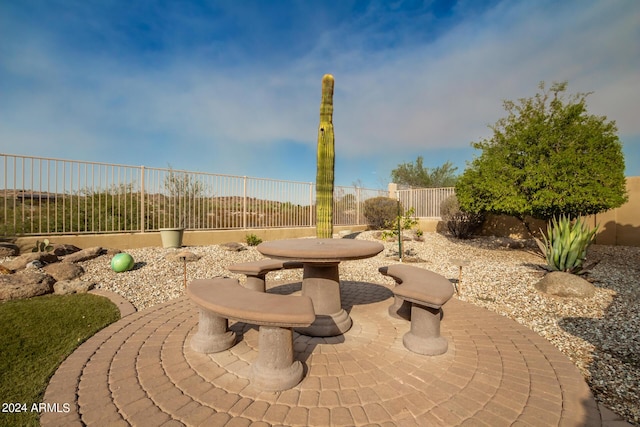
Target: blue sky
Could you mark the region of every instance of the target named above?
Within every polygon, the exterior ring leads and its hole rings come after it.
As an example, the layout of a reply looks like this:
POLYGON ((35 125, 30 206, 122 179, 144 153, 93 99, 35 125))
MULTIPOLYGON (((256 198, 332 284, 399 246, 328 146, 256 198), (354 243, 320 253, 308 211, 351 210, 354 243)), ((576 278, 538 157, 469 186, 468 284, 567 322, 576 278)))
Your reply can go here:
POLYGON ((569 80, 569 93, 594 91, 588 99, 589 111, 616 121, 626 160, 628 176, 640 176, 640 4, 637 0, 387 1, 238 0, 222 1, 4 1, 0 1, 0 152, 102 162, 159 167, 309 182, 315 181, 316 143, 322 77, 326 72, 335 75, 334 120, 336 143, 336 185, 359 183, 369 188, 386 187, 392 168, 422 155, 428 168, 452 161, 460 174, 477 153, 469 144, 491 135, 489 126, 505 115, 501 102, 535 95, 538 83, 569 80))

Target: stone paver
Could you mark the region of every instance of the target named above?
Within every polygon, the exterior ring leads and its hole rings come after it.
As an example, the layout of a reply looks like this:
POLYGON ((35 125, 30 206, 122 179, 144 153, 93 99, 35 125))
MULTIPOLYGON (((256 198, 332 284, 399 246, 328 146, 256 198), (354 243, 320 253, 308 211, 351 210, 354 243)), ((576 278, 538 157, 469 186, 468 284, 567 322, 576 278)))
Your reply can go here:
MULTIPOLYGON (((191 350, 188 342, 197 329, 198 311, 186 297, 140 312, 134 312, 95 335, 65 360, 51 380, 44 397, 44 403, 70 404, 70 413, 46 413, 41 416, 41 426, 86 425, 196 425, 219 426, 278 425, 468 425, 621 426, 626 425, 613 412, 598 406, 576 367, 552 345, 528 329, 508 319, 454 298, 444 308, 441 334, 449 340, 449 351, 444 355, 432 357, 415 354, 402 347, 402 337, 409 328, 409 322, 389 317, 387 310, 392 298, 391 290, 381 285, 348 281, 343 287, 342 302, 355 323, 352 329, 340 337, 317 338, 294 334, 296 357, 306 365, 304 380, 293 389, 275 393, 256 390, 249 382, 250 365, 257 355, 258 337, 257 328, 251 325, 229 322, 238 336, 238 344, 229 351, 204 356, 191 350)), ((300 283, 270 287, 269 291, 287 294, 299 292, 300 283)))

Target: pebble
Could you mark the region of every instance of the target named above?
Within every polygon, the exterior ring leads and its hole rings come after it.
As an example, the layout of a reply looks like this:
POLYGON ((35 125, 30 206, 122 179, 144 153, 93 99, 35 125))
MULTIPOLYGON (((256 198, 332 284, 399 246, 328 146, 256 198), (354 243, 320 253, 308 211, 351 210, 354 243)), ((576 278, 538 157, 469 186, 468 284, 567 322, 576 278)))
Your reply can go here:
MULTIPOLYGON (((458 284, 460 292, 456 297, 508 317, 533 330, 553 344, 579 368, 599 401, 631 422, 640 425, 640 312, 640 248, 631 247, 591 245, 587 262, 600 261, 587 278, 596 285, 596 295, 585 299, 559 298, 540 293, 533 287, 546 273, 541 267, 544 263, 533 242, 491 237, 479 237, 467 240, 459 240, 435 233, 424 233, 423 241, 404 241, 404 248, 417 263, 412 264, 439 273, 457 283, 462 263, 462 282, 458 284)), ((177 298, 184 295, 185 267, 187 280, 224 276, 237 278, 243 283, 244 276, 229 272, 226 267, 232 264, 261 259, 262 255, 253 246, 241 251, 230 251, 218 245, 174 249, 154 247, 128 250, 136 262, 134 269, 124 273, 116 273, 111 270, 108 258, 104 256, 79 263, 86 270, 82 280, 97 283, 100 288, 118 293, 140 310, 177 298), (186 249, 200 259, 185 263, 175 261, 175 253, 186 249)), ((340 279, 348 281, 366 281, 393 286, 393 280, 378 273, 378 267, 398 262, 397 243, 383 242, 385 250, 374 258, 340 263, 340 279)), ((267 275, 267 281, 302 281, 302 270, 285 270, 267 275)), ((357 239, 378 240, 373 232, 364 232, 357 235, 357 239)))

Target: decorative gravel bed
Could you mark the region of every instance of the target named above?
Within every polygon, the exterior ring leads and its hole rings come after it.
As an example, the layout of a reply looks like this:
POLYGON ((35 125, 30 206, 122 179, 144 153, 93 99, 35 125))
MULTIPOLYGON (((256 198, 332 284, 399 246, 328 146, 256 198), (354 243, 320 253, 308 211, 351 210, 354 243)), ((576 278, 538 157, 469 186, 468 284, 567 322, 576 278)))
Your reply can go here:
MULTIPOLYGON (((481 237, 468 240, 458 240, 434 233, 425 233, 422 241, 404 241, 404 249, 410 251, 409 259, 417 265, 439 273, 456 282, 459 276, 459 269, 451 259, 467 260, 470 265, 463 267, 459 298, 513 319, 545 337, 571 359, 582 372, 598 400, 636 425, 640 425, 640 274, 640 248, 632 247, 591 245, 588 261, 600 261, 589 276, 597 288, 594 296, 586 299, 558 298, 539 293, 533 286, 546 273, 540 268, 543 263, 532 242, 490 237, 481 237)), ((164 258, 178 250, 153 247, 128 250, 136 262, 135 270, 118 274, 111 271, 108 261, 103 257, 81 263, 86 272, 83 279, 97 283, 100 288, 116 292, 131 301, 139 310, 182 296, 184 291, 184 263, 164 258)), ((232 274, 225 267, 231 264, 264 258, 253 246, 238 252, 230 252, 218 245, 182 248, 201 257, 198 261, 187 263, 187 280, 220 276, 236 277, 243 280, 244 276, 232 274)), ((378 267, 396 262, 389 256, 397 256, 397 242, 382 242, 386 249, 376 257, 364 260, 345 262, 340 265, 341 279, 349 281, 367 281, 393 286, 393 280, 378 273, 378 267)), ((268 281, 293 281, 302 279, 301 270, 286 270, 268 275, 268 281)), ((373 231, 357 234, 356 239, 377 240, 373 231)))

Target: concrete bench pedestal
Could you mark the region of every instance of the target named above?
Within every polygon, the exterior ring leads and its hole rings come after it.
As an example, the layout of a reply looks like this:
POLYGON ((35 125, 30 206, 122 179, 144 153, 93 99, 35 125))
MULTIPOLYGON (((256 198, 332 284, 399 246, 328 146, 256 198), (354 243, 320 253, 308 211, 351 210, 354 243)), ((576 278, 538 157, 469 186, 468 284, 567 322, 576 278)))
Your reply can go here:
POLYGON ((411 309, 411 324, 410 329, 403 337, 403 343, 406 348, 415 353, 426 355, 438 355, 446 353, 448 347, 448 343, 446 339, 440 335, 440 321, 442 314, 442 310, 429 307, 413 303, 411 309))
POLYGON ((228 330, 228 319, 259 325, 258 357, 251 367, 250 381, 253 386, 265 391, 279 391, 288 389, 299 383, 304 375, 302 363, 294 359, 293 340, 293 327, 302 327, 310 325, 316 319, 311 299, 307 297, 272 294, 258 292, 242 287, 236 279, 217 278, 209 280, 195 280, 187 287, 187 294, 200 310, 198 330, 191 340, 191 347, 196 351, 203 353, 212 353, 227 350, 235 344, 235 333, 228 330))
POLYGON ((257 360, 252 364, 251 371, 251 381, 253 385, 261 389, 274 391, 290 389, 299 383, 303 376, 303 367, 301 362, 294 359, 292 330, 289 328, 284 328, 264 326, 260 326, 259 331, 259 342, 260 348, 257 360))
POLYGON ((266 292, 266 275, 270 272, 289 269, 295 269, 303 267, 302 263, 294 261, 288 261, 269 259, 265 259, 235 264, 228 266, 229 271, 240 274, 246 275, 246 280, 245 287, 257 291, 262 292, 266 292))
POLYGON ((191 348, 198 352, 206 354, 220 352, 230 348, 236 343, 236 334, 228 329, 228 319, 219 316, 214 313, 200 307, 199 314, 198 332, 192 338, 190 342, 191 348))
MULTIPOLYGON (((390 316, 395 318, 407 320, 411 320, 411 303, 402 299, 394 294, 394 299, 392 304, 388 308, 388 312, 390 316)), ((388 273, 389 266, 384 266, 377 269, 381 274, 392 277, 395 281, 396 285, 400 285, 402 281, 399 277, 395 277, 388 273)))
POLYGON ((394 302, 389 308, 389 312, 393 317, 410 318, 411 322, 410 330, 403 336, 403 343, 406 348, 415 353, 434 356, 446 353, 448 346, 448 342, 440 333, 440 321, 442 317, 442 307, 453 295, 454 290, 452 284, 444 277, 431 271, 416 267, 404 265, 393 265, 379 268, 380 273, 392 277, 399 284, 393 289, 394 297, 394 302), (407 313, 410 306, 410 314, 407 313))

